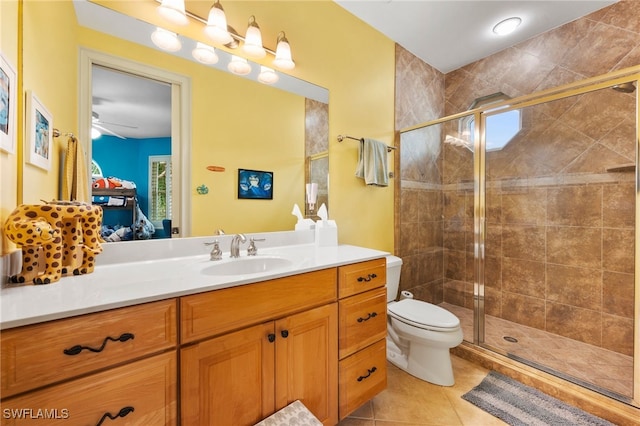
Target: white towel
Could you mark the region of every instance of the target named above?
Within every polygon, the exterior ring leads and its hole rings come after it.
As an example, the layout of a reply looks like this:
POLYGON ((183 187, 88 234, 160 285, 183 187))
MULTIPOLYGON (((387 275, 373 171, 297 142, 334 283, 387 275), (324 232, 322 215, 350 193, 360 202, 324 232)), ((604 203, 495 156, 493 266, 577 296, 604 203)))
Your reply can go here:
POLYGON ((361 139, 359 149, 359 160, 355 175, 360 178, 364 178, 366 185, 388 186, 387 144, 371 139, 361 139))

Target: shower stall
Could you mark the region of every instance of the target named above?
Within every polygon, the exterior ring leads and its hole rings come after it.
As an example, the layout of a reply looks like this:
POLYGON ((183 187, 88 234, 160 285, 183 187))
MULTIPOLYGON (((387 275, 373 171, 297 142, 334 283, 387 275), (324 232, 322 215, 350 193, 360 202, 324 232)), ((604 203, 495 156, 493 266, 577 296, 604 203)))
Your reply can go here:
POLYGON ((406 264, 400 289, 411 289, 421 298, 444 307, 460 317, 466 341, 634 406, 640 402, 639 331, 637 321, 640 302, 638 259, 640 180, 637 164, 640 148, 638 94, 639 67, 510 100, 500 94, 481 99, 467 111, 400 131, 401 163, 400 218, 401 249, 406 264))

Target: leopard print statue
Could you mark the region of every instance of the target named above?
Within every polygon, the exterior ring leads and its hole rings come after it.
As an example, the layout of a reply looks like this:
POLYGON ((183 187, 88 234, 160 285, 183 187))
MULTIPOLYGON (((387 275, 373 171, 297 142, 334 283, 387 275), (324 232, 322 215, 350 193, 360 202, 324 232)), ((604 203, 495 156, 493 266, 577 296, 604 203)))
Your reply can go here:
POLYGON ((102 251, 100 231, 103 213, 101 207, 88 204, 73 202, 54 201, 41 205, 20 205, 9 216, 5 224, 4 231, 7 238, 23 249, 23 268, 20 274, 10 277, 10 282, 21 283, 33 280, 35 284, 48 284, 59 280, 62 274, 72 271, 74 275, 92 273, 95 266, 95 256, 102 251), (39 249, 44 251, 44 258, 40 262, 39 249), (45 274, 37 275, 44 264, 45 274), (46 236, 47 231, 53 238, 46 236))

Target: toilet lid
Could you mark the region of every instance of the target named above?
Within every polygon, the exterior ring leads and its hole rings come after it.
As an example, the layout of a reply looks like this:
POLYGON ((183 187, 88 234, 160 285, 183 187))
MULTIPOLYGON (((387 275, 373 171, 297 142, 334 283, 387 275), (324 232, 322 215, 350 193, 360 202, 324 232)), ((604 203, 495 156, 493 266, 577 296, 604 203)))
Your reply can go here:
POLYGON ((440 330, 449 330, 458 328, 461 325, 459 319, 452 313, 438 306, 426 302, 413 299, 405 299, 396 303, 388 304, 388 313, 397 319, 422 328, 440 330))

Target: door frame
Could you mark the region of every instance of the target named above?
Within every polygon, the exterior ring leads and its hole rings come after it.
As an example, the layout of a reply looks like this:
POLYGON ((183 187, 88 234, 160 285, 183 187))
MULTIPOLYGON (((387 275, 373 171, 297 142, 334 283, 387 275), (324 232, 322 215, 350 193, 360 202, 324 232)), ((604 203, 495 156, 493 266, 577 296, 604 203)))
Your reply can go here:
POLYGON ((145 64, 90 49, 80 47, 79 55, 80 68, 79 73, 79 139, 83 143, 87 159, 87 170, 89 170, 92 157, 91 131, 92 119, 92 65, 98 65, 167 83, 171 85, 171 141, 173 174, 172 181, 172 237, 187 237, 191 235, 190 223, 191 209, 190 187, 191 177, 188 172, 191 160, 190 137, 191 82, 189 77, 145 64), (174 233, 176 227, 178 232, 174 233))

